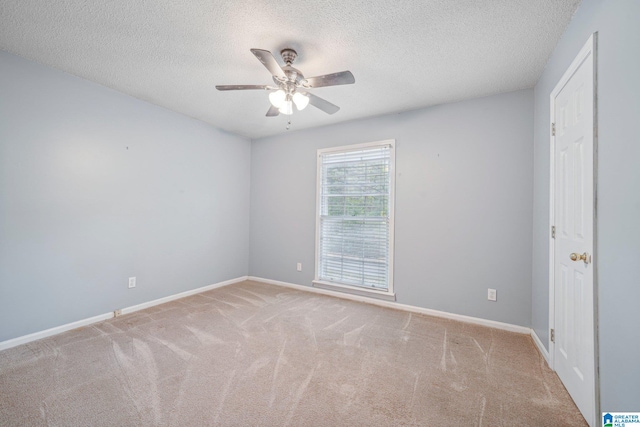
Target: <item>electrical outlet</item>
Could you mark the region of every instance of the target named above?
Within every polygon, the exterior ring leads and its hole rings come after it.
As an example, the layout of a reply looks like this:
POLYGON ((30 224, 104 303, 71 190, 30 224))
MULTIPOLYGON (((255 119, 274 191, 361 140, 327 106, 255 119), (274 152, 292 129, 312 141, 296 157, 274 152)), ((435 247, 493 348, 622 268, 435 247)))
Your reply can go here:
POLYGON ((494 289, 490 289, 489 287, 488 292, 488 300, 491 301, 497 301, 497 291, 494 289))
POLYGON ((300 272, 302 271, 302 264, 303 263, 299 262, 297 264, 297 271, 300 272))
POLYGON ((136 286, 136 277, 130 277, 128 280, 128 288, 135 288, 136 286))
POLYGON ((115 311, 114 309, 113 315, 114 313, 114 317, 118 317, 118 316, 122 315, 122 313, 121 309, 116 309, 115 311))

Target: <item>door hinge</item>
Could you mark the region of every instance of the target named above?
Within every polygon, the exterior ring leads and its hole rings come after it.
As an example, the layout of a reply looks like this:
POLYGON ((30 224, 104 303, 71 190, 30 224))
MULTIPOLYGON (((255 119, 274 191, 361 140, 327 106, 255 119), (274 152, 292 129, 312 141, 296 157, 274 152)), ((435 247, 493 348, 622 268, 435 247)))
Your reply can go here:
POLYGON ((552 136, 555 136, 556 134, 556 127, 555 123, 552 123, 551 126, 551 132, 552 136))
POLYGON ((550 329, 550 338, 551 342, 555 342, 555 331, 554 329, 550 329))
POLYGON ((556 228, 557 227, 553 226, 551 228, 551 236, 554 240, 556 237, 556 228))

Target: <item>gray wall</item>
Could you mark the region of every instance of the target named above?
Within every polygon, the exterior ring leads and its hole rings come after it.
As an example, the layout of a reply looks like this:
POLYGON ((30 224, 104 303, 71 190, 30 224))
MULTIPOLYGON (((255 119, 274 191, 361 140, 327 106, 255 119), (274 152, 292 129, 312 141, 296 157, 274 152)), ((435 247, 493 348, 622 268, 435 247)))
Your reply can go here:
POLYGON ((250 275, 310 286, 314 273, 316 149, 396 138, 395 292, 400 303, 527 326, 531 323, 531 262, 533 135, 533 90, 524 90, 479 99, 297 132, 256 140, 252 145, 250 275), (488 287, 498 289, 498 302, 487 302, 488 287), (303 262, 303 272, 296 272, 296 262, 303 262))
POLYGON ((176 293, 244 275, 248 273, 250 144, 248 140, 221 132, 208 125, 89 82, 0 51, 0 341, 5 340, 176 293), (136 289, 127 289, 128 276, 136 276, 138 281, 136 289))
POLYGON ((640 3, 636 0, 584 0, 555 50, 535 89, 534 212, 532 326, 546 345, 548 340, 548 294, 549 166, 549 96, 559 79, 592 33, 598 31, 598 200, 597 223, 598 255, 594 259, 597 268, 599 317, 601 403, 602 411, 638 411, 640 399, 640 331, 640 227, 638 223, 640 216, 640 69, 640 3))

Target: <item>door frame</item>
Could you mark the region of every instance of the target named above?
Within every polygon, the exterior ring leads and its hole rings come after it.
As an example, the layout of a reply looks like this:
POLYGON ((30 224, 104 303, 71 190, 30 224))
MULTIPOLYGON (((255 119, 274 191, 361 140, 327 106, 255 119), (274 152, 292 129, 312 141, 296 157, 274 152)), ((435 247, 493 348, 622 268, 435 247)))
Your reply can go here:
MULTIPOLYGON (((555 99, 583 62, 591 56, 593 71, 593 208, 593 252, 592 257, 593 279, 593 318, 594 326, 593 331, 594 353, 594 384, 593 421, 594 425, 598 425, 600 410, 599 348, 598 333, 598 288, 597 271, 598 255, 597 232, 597 206, 598 202, 597 195, 598 130, 597 89, 597 39, 598 33, 594 31, 560 79, 550 94, 550 116, 549 127, 550 155, 550 198, 549 217, 550 223, 549 240, 549 329, 555 329, 555 242, 551 232, 551 226, 555 226, 555 138, 553 134, 552 125, 555 121, 555 99)), ((555 343, 551 341, 550 332, 548 341, 549 349, 549 367, 555 371, 555 343)))

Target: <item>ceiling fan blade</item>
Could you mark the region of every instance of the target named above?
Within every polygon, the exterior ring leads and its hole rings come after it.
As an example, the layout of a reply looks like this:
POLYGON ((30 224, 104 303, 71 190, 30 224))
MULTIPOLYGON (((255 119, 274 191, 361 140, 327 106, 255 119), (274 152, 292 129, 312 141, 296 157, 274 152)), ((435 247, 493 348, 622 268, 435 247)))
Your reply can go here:
POLYGON ((280 79, 285 80, 288 78, 274 57, 270 52, 266 50, 256 49, 250 49, 251 51, 269 71, 272 75, 280 79))
POLYGON ((320 76, 312 77, 306 79, 309 87, 314 88, 339 85, 350 84, 355 83, 355 79, 353 75, 350 71, 344 71, 320 76))
POLYGON ((223 91, 236 90, 268 90, 273 89, 273 87, 265 85, 219 85, 215 86, 217 90, 223 91))
POLYGON ((328 114, 333 114, 340 110, 340 107, 337 106, 324 99, 310 93, 305 94, 309 97, 309 103, 312 105, 328 114))
POLYGON ((266 115, 268 117, 274 117, 279 115, 279 110, 277 107, 273 106, 271 106, 266 115))

